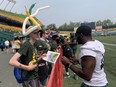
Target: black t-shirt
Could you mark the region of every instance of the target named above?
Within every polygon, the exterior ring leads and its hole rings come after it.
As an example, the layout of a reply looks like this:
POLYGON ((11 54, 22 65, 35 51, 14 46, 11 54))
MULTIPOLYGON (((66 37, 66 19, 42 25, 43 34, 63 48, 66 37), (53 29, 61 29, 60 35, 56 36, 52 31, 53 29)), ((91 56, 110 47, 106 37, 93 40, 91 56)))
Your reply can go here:
POLYGON ((47 68, 46 61, 42 60, 41 60, 39 61, 38 62, 38 73, 40 81, 44 81, 48 76, 47 68))
MULTIPOLYGON (((36 53, 35 52, 36 48, 35 50, 34 45, 33 47, 29 41, 26 41, 21 47, 18 52, 20 55, 21 53, 21 58, 20 56, 21 60, 21 63, 25 65, 28 65, 31 60, 33 59, 33 54, 35 54, 33 53, 38 54, 36 53)), ((38 74, 37 71, 38 73, 38 68, 33 69, 35 70, 30 71, 22 70, 22 77, 25 79, 23 80, 35 79, 33 78, 38 78, 38 74)))
POLYGON ((68 45, 70 44, 65 44, 67 45, 62 46, 63 52, 63 56, 67 57, 68 59, 72 58, 73 54, 73 52, 70 46, 68 45))

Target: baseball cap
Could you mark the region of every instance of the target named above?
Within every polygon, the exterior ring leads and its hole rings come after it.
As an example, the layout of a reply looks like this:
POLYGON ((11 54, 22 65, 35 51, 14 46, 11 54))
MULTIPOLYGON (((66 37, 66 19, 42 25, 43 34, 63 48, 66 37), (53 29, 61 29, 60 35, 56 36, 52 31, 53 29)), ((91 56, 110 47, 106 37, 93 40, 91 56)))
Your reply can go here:
POLYGON ((37 50, 47 50, 47 46, 45 42, 41 40, 39 40, 35 42, 35 46, 37 50))
POLYGON ((75 36, 79 35, 77 34, 82 34, 86 36, 91 36, 92 30, 90 27, 86 25, 83 25, 79 27, 76 32, 75 36))
POLYGON ((51 33, 53 34, 51 35, 52 39, 54 39, 58 37, 58 33, 57 32, 53 32, 55 33, 51 33))

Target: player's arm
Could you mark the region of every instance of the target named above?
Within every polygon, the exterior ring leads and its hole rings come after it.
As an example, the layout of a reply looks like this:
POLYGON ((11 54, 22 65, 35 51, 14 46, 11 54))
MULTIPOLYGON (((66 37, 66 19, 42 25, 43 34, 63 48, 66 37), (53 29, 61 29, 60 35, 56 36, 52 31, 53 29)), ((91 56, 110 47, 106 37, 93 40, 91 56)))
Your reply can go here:
POLYGON ((80 59, 82 59, 81 64, 81 68, 78 68, 73 65, 69 68, 73 71, 79 76, 84 79, 89 81, 89 79, 90 81, 95 67, 96 61, 94 57, 90 56, 85 56, 80 59))
POLYGON ((81 62, 81 68, 79 68, 73 64, 67 59, 66 58, 62 58, 62 62, 65 66, 66 65, 75 73, 80 77, 86 80, 90 81, 95 67, 96 61, 94 57, 90 56, 85 56, 80 59, 82 59, 81 62))

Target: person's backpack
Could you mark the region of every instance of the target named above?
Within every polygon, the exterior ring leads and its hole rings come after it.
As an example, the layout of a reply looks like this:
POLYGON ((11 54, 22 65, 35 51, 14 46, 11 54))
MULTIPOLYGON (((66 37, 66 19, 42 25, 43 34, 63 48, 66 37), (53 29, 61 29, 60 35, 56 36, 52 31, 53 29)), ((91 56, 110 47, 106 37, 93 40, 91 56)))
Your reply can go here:
MULTIPOLYGON (((23 83, 24 81, 22 75, 22 69, 18 68, 19 67, 14 67, 14 76, 18 83, 23 83)), ((20 62, 21 62, 21 59, 17 60, 20 62)))

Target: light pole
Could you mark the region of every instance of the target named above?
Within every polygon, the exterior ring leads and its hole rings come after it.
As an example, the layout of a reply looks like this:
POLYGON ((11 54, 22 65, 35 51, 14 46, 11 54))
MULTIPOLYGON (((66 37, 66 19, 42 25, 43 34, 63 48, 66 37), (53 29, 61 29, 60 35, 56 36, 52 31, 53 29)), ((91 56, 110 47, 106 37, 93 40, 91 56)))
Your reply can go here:
POLYGON ((10 13, 16 3, 16 1, 13 1, 14 4, 12 6, 10 10, 10 13))
POLYGON ((107 24, 107 29, 109 29, 109 24, 107 22, 106 26, 107 24))
POLYGON ((10 2, 9 0, 7 4, 4 9, 5 11, 7 7, 8 6, 10 2))
POLYGON ((2 4, 4 0, 2 0, 2 3, 1 1, 0 6, 2 4))

